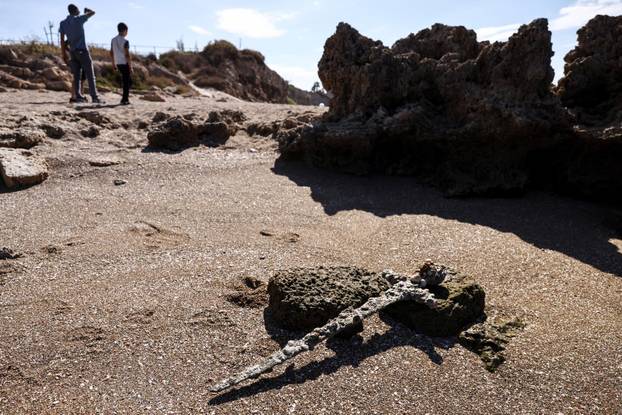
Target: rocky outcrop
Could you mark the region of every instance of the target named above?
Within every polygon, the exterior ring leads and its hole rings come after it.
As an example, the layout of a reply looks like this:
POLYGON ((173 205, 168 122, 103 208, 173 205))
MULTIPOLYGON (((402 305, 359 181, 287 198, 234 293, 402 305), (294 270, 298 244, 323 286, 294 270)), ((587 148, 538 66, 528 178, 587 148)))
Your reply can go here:
POLYGON ((576 118, 578 124, 576 137, 560 153, 564 163, 558 170, 562 175, 560 181, 562 189, 566 192, 590 198, 622 203, 622 122, 622 44, 619 39, 622 38, 622 17, 596 16, 578 31, 578 46, 566 56, 565 76, 559 81, 557 90, 562 102, 576 118))
POLYGON ((171 52, 161 55, 160 62, 172 72, 180 71, 198 87, 203 88, 213 88, 245 100, 250 101, 280 103, 287 103, 288 91, 288 84, 284 79, 266 65, 264 56, 260 52, 249 50, 239 50, 232 44, 223 40, 212 42, 199 53, 188 52, 171 52))
POLYGON ((613 123, 622 124, 622 45, 622 16, 613 17, 600 15, 594 18, 578 31, 578 46, 565 56, 566 63, 563 77, 558 84, 558 92, 563 104, 576 114, 578 120, 581 124, 592 125, 609 125, 613 123))
POLYGON ((156 114, 156 119, 163 121, 151 128, 147 137, 151 147, 177 151, 201 145, 215 146, 223 144, 241 128, 240 123, 246 120, 244 114, 238 111, 223 110, 210 112, 206 120, 199 120, 193 115, 169 117, 163 113, 156 114))
POLYGON ((464 28, 438 25, 399 41, 391 48, 361 35, 346 23, 339 24, 336 34, 327 40, 319 68, 323 85, 334 95, 326 122, 304 131, 298 139, 281 143, 280 148, 284 158, 301 156, 312 164, 358 174, 381 173, 413 175, 440 186, 453 195, 463 195, 521 191, 540 174, 543 167, 538 154, 559 144, 571 133, 571 121, 550 88, 554 76, 550 63, 553 54, 546 20, 540 19, 522 27, 505 43, 477 42, 475 32, 464 28))

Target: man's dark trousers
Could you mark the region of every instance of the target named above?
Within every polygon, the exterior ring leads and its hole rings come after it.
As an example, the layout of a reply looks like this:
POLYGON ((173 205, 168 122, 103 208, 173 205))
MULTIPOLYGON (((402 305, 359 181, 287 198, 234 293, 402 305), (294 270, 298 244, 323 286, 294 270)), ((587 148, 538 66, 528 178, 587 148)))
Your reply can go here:
POLYGON ((129 94, 132 82, 131 79, 130 69, 129 65, 125 64, 121 64, 116 66, 117 67, 122 76, 122 81, 123 93, 122 102, 129 102, 129 94))
POLYGON ((76 92, 76 97, 82 97, 81 84, 82 71, 85 73, 89 86, 89 91, 92 98, 94 100, 98 98, 92 61, 89 51, 86 49, 77 49, 71 51, 72 69, 74 73, 74 89, 76 92))

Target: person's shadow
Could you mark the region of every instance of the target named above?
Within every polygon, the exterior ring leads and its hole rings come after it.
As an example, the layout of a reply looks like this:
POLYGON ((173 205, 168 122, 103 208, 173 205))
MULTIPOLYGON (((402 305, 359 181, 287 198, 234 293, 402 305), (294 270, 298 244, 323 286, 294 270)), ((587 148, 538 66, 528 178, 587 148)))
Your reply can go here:
MULTIPOLYGON (((326 341, 326 346, 336 353, 320 361, 314 361, 297 369, 291 363, 281 375, 274 377, 264 377, 245 386, 218 395, 210 400, 208 404, 216 406, 269 391, 280 389, 291 384, 301 384, 318 378, 322 375, 329 375, 334 373, 344 366, 358 367, 366 359, 396 347, 405 346, 411 346, 423 351, 434 364, 438 365, 442 364, 443 359, 436 349, 450 350, 456 343, 455 338, 432 338, 418 334, 380 312, 381 319, 390 326, 389 330, 381 334, 375 334, 366 342, 357 334, 349 338, 333 338, 326 341)), ((283 346, 288 340, 302 337, 306 333, 294 332, 278 329, 273 323, 268 315, 264 314, 266 327, 270 335, 283 346)))
POLYGON ((288 178, 299 186, 310 187, 312 200, 320 203, 327 214, 332 215, 342 211, 361 210, 382 217, 406 214, 434 216, 470 224, 482 225, 504 232, 508 232, 539 248, 557 251, 590 265, 598 270, 622 277, 622 255, 610 239, 622 239, 622 211, 602 205, 539 192, 533 192, 517 198, 472 198, 452 199, 444 197, 438 190, 419 184, 414 178, 378 176, 363 177, 342 174, 310 167, 303 163, 277 160, 273 169, 274 173, 288 178))

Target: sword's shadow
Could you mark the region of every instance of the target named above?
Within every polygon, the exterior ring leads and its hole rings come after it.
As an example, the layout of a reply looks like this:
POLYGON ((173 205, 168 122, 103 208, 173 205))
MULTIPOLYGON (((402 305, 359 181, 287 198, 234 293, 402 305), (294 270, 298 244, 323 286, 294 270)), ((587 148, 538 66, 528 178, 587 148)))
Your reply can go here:
MULTIPOLYGON (((209 401, 209 405, 220 405, 273 390, 277 390, 292 384, 300 384, 317 379, 322 375, 329 375, 334 373, 344 366, 358 367, 364 360, 394 348, 407 346, 414 347, 424 352, 433 363, 439 365, 444 361, 438 350, 448 350, 454 347, 457 342, 455 338, 432 338, 418 334, 382 312, 378 316, 391 327, 386 332, 373 334, 366 342, 358 333, 348 339, 333 338, 323 344, 335 352, 335 354, 320 361, 314 361, 296 369, 293 362, 279 375, 272 377, 265 377, 255 381, 246 386, 226 392, 213 398, 209 401)), ((288 340, 302 337, 306 333, 296 332, 289 332, 278 328, 271 323, 266 315, 266 328, 271 336, 283 346, 288 340)))

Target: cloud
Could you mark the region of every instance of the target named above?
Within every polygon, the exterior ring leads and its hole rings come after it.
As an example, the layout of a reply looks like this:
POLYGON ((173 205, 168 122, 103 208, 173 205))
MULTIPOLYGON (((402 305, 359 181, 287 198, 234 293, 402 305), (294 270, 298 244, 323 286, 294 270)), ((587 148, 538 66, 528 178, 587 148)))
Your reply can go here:
MULTIPOLYGON (((560 31, 570 29, 576 29, 585 25, 591 19, 599 14, 608 15, 618 15, 622 14, 622 0, 577 0, 573 5, 561 8, 558 13, 558 16, 551 18, 549 26, 551 31, 560 31)), ((479 40, 500 41, 504 41, 517 31, 520 25, 515 23, 502 26, 486 27, 476 29, 479 40)))
POLYGON ((618 15, 622 14, 622 0, 578 0, 574 5, 560 9, 559 16, 551 20, 550 27, 552 31, 558 31, 578 28, 583 26, 596 15, 618 15))
POLYGON ((315 82, 319 81, 319 77, 316 70, 295 66, 275 64, 268 65, 290 83, 299 88, 305 90, 310 90, 315 82))
POLYGON ((130 8, 138 10, 143 9, 144 9, 144 6, 140 4, 133 2, 129 2, 128 5, 130 8))
POLYGON ((188 26, 188 28, 193 32, 197 34, 207 36, 211 36, 212 34, 211 32, 204 28, 199 26, 193 25, 188 26))
POLYGON ((520 26, 520 24, 510 24, 508 25, 491 27, 487 27, 476 29, 477 36, 480 41, 487 40, 492 42, 499 41, 503 41, 507 40, 510 36, 516 32, 520 26))
POLYGON ((217 12, 218 27, 224 31, 245 37, 254 38, 274 38, 279 37, 285 34, 285 30, 278 28, 276 24, 283 21, 292 19, 296 15, 291 13, 264 13, 254 9, 236 8, 221 10, 217 12))

